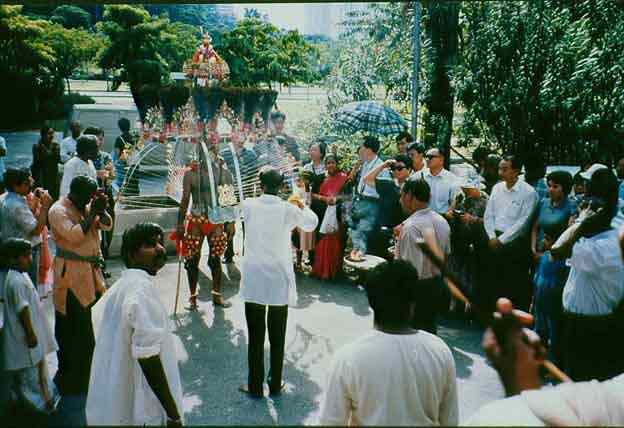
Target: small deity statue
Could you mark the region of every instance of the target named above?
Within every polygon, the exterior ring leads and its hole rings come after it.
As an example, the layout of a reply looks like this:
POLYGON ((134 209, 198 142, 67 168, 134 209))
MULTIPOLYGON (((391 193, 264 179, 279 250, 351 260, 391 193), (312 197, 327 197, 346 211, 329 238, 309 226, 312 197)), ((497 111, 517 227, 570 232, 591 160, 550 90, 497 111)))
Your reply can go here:
POLYGON ((216 62, 217 55, 212 46, 212 40, 211 35, 205 34, 203 38, 202 44, 197 48, 192 58, 192 62, 196 64, 201 63, 216 62))
POLYGON ((197 47, 193 56, 189 62, 185 63, 183 69, 185 74, 190 78, 194 79, 196 85, 200 86, 213 85, 228 78, 229 74, 229 68, 226 62, 217 54, 212 45, 212 38, 206 33, 203 38, 201 45, 197 47))

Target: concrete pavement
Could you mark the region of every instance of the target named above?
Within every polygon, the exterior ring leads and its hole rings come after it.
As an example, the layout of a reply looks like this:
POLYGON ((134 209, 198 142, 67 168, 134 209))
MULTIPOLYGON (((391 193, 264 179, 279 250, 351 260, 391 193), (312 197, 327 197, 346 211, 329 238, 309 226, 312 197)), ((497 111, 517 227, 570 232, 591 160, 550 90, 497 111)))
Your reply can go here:
MULTIPOLYGON (((201 264, 199 300, 199 312, 189 312, 182 308, 188 301, 189 293, 183 266, 181 272, 180 298, 177 316, 173 316, 178 270, 178 262, 172 258, 157 276, 155 282, 159 294, 172 318, 172 326, 176 338, 184 395, 184 412, 187 425, 211 424, 224 425, 307 425, 316 423, 325 386, 327 372, 332 355, 337 349, 369 331, 372 326, 372 316, 364 290, 350 282, 326 283, 298 274, 298 306, 289 310, 284 370, 284 377, 287 383, 286 391, 280 398, 250 399, 236 389, 245 382, 247 374, 247 338, 243 303, 237 295, 240 275, 237 265, 223 265, 225 270, 223 294, 233 305, 230 309, 213 308, 210 291, 210 275, 205 254, 201 264)), ((442 320, 439 334, 452 349, 456 364, 460 411, 460 421, 465 421, 482 405, 504 395, 496 373, 486 362, 480 348, 481 330, 457 320, 442 320)), ((73 396, 66 404, 74 408, 64 409, 66 415, 75 420, 80 420, 79 398, 73 396)), ((109 261, 109 269, 113 275, 110 285, 123 271, 121 260, 109 261)), ((55 355, 50 355, 52 373, 55 369, 55 355)), ((267 343, 264 367, 269 368, 267 343)))

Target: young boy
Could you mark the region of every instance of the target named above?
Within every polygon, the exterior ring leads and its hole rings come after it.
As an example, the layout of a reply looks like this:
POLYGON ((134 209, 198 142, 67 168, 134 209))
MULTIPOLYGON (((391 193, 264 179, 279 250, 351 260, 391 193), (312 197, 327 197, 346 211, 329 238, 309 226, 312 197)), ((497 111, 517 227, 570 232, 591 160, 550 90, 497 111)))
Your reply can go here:
POLYGON ((8 269, 0 288, 4 309, 4 323, 0 344, 1 368, 11 407, 30 413, 49 414, 55 410, 59 397, 47 371, 46 355, 57 350, 57 344, 41 308, 39 296, 30 278, 27 274, 32 264, 32 248, 30 242, 22 239, 12 238, 5 241, 1 247, 2 261, 8 269))

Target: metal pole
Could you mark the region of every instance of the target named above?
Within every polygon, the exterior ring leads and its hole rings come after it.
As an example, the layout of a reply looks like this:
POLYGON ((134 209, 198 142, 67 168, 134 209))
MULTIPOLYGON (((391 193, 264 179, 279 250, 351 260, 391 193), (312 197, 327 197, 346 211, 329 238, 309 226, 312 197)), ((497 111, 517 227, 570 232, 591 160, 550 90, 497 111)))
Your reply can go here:
POLYGON ((415 1, 414 4, 413 29, 412 34, 412 52, 413 56, 412 85, 412 111, 411 132, 416 141, 417 139, 418 109, 419 81, 420 55, 420 32, 421 10, 421 5, 420 1, 415 1))

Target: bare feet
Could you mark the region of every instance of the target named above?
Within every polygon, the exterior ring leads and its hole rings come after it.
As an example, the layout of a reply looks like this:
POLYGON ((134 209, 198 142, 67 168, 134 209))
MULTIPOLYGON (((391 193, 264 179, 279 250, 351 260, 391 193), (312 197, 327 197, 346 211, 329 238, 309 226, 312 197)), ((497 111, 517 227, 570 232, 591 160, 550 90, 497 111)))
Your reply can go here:
POLYGON ((224 300, 222 294, 214 291, 212 291, 212 295, 213 303, 214 305, 223 307, 224 308, 228 308, 232 306, 232 304, 231 303, 224 300))

